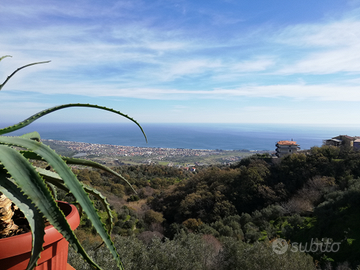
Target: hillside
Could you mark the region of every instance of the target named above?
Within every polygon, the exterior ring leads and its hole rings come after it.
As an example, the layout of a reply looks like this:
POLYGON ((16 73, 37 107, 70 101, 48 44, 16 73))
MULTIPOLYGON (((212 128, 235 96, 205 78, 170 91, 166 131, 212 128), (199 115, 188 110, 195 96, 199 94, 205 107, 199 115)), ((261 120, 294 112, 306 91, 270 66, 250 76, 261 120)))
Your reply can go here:
MULTIPOLYGON (((212 259, 197 256, 199 260, 209 260, 205 266, 190 269, 313 269, 317 267, 324 269, 354 269, 359 265, 360 235, 360 153, 333 147, 314 147, 307 152, 288 156, 275 162, 266 155, 253 155, 229 166, 218 165, 200 166, 193 172, 173 167, 158 165, 126 165, 113 167, 128 179, 139 194, 133 194, 130 189, 118 180, 101 171, 78 168, 74 170, 84 183, 94 186, 106 194, 113 208, 115 217, 115 226, 113 232, 118 247, 122 252, 129 269, 136 269, 135 264, 130 263, 134 255, 125 250, 120 242, 125 241, 132 252, 143 252, 143 259, 148 263, 157 265, 158 269, 184 269, 165 267, 171 257, 171 251, 176 245, 178 252, 185 256, 186 249, 193 248, 196 252, 208 254, 212 259), (278 238, 285 239, 290 246, 286 253, 287 259, 273 251, 272 244, 278 238), (239 262, 236 254, 242 254, 245 267, 235 267, 239 262), (163 261, 150 261, 155 254, 163 261), (256 255, 262 249, 263 258, 256 255)), ((89 241, 87 247, 91 249, 91 240, 91 229, 84 220, 78 236, 89 241)), ((180 259, 172 264, 181 263, 180 259)), ((200 262, 193 258, 195 264, 200 262)))

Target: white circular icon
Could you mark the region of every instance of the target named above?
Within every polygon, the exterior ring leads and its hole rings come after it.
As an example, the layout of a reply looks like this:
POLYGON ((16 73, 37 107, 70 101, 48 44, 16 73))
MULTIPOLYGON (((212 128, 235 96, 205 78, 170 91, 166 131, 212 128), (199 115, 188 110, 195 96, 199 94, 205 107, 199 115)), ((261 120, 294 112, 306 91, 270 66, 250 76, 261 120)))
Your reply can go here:
POLYGON ((277 254, 283 254, 287 251, 288 247, 288 244, 285 239, 279 238, 272 242, 272 247, 273 251, 277 254))

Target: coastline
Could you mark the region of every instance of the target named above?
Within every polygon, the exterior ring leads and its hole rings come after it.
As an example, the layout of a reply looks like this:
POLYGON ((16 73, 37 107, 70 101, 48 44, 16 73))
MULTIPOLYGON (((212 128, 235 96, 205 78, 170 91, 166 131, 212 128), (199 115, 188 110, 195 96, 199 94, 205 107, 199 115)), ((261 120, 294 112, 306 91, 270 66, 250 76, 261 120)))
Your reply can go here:
POLYGON ((21 135, 29 132, 38 131, 42 139, 48 139, 83 142, 98 144, 120 145, 144 147, 161 148, 209 149, 214 150, 218 149, 227 150, 260 150, 271 151, 276 149, 275 145, 278 140, 294 140, 300 145, 301 149, 309 149, 313 146, 322 146, 322 140, 342 134, 353 135, 359 134, 360 130, 355 128, 349 129, 342 127, 325 128, 310 126, 293 125, 259 124, 150 124, 146 123, 142 125, 148 138, 148 144, 145 140, 138 127, 129 123, 117 123, 111 124, 107 123, 99 124, 80 123, 76 124, 72 123, 67 124, 61 123, 34 123, 22 129, 9 134, 10 135, 21 135))
POLYGON ((150 147, 126 146, 106 144, 99 144, 47 139, 42 139, 43 143, 50 146, 55 151, 62 155, 77 158, 82 158, 94 160, 108 165, 139 164, 159 164, 173 166, 182 164, 183 166, 191 164, 198 165, 224 164, 228 164, 240 161, 243 158, 258 153, 270 153, 270 151, 248 150, 222 150, 200 149, 172 148, 150 147))
POLYGON ((142 134, 137 126, 130 123, 71 123, 67 124, 61 123, 49 123, 35 122, 24 128, 8 134, 10 136, 22 135, 29 132, 38 131, 42 139, 49 139, 97 144, 129 146, 134 147, 147 148, 210 150, 237 151, 270 152, 275 150, 277 142, 283 140, 295 140, 302 150, 309 149, 314 146, 321 146, 325 140, 341 134, 353 136, 360 135, 360 128, 356 127, 340 126, 329 126, 269 124, 171 124, 146 123, 142 125, 148 139, 147 143, 142 134))

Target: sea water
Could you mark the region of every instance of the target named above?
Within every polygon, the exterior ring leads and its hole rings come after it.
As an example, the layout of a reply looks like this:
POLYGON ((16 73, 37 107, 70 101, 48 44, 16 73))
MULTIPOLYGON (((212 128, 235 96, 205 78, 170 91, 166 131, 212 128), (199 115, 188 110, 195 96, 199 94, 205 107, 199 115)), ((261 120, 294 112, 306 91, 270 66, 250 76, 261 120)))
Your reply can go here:
MULTIPOLYGON (((144 123, 142 126, 148 138, 148 144, 145 140, 139 127, 132 123, 97 124, 83 123, 76 124, 72 123, 67 124, 61 123, 56 124, 50 123, 38 123, 34 122, 25 128, 5 135, 20 135, 29 132, 38 131, 43 139, 47 139, 117 145, 144 147, 177 148, 198 149, 246 150, 275 150, 275 145, 278 140, 294 140, 299 144, 301 149, 309 149, 314 146, 321 146, 324 140, 334 137, 338 135, 360 136, 360 127, 338 126, 272 124, 156 124, 144 123)), ((6 124, 0 124, 0 128, 6 127, 6 124)))

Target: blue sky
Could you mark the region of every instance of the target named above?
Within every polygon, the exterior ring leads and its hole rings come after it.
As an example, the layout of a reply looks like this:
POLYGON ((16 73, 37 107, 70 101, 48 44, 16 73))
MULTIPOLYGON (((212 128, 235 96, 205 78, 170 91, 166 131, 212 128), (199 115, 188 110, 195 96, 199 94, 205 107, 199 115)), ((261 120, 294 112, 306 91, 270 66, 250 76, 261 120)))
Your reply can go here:
MULTIPOLYGON (((49 64, 34 66, 23 70, 13 77, 0 93, 0 122, 17 122, 43 109, 65 103, 92 103, 113 108, 130 115, 141 123, 281 123, 308 124, 360 124, 360 0, 295 1, 275 0, 255 0, 193 1, 183 0, 133 1, 33 0, 1 0, 0 5, 0 55, 13 55, 0 62, 0 77, 2 81, 16 68, 31 62, 51 60, 49 64)), ((38 121, 83 122, 108 122, 125 121, 109 113, 88 109, 67 109, 45 117, 38 121)))

